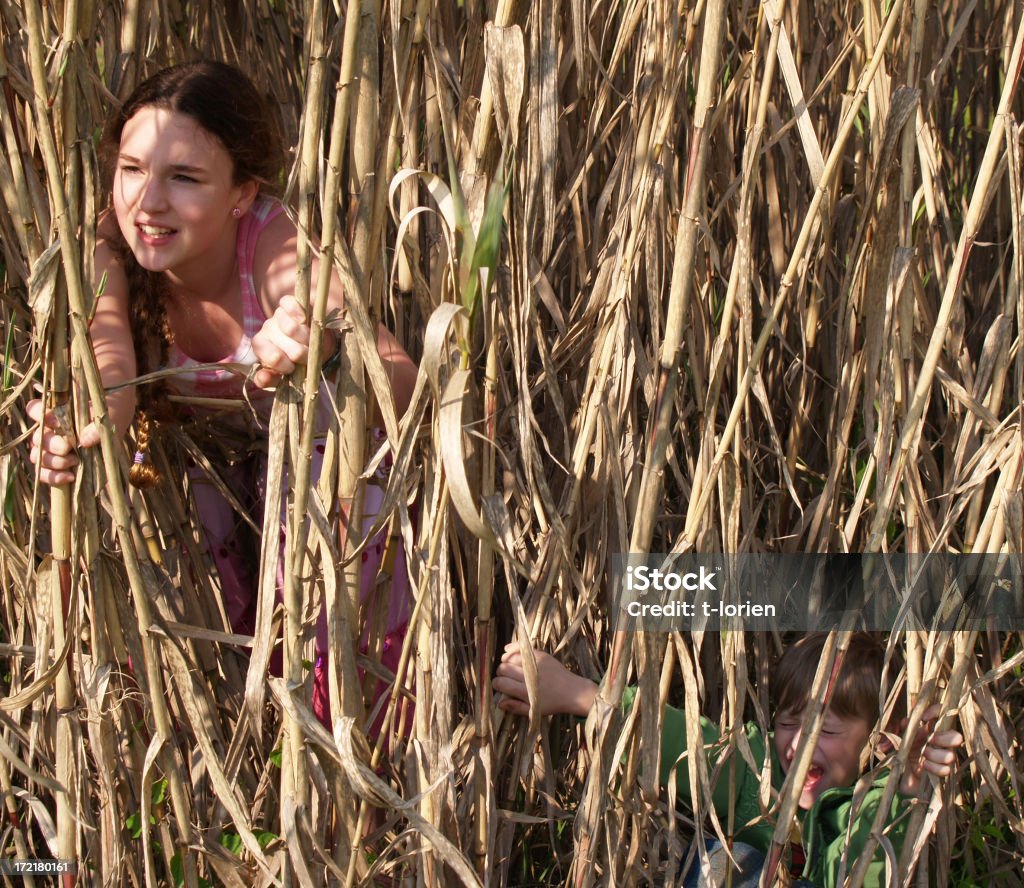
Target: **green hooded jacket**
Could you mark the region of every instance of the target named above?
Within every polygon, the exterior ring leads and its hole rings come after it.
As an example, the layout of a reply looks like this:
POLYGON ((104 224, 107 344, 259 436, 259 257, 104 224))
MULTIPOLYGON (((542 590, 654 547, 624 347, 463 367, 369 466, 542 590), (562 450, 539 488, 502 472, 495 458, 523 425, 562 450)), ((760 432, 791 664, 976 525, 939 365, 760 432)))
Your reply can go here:
MULTIPOLYGON (((852 818, 854 787, 829 788, 819 796, 810 810, 799 811, 806 863, 801 877, 821 888, 837 888, 841 859, 848 844, 847 875, 851 873, 867 841, 888 780, 886 771, 870 786, 856 816, 852 818)), ((731 781, 728 768, 723 770, 712 790, 711 804, 721 818, 727 815, 730 799, 730 781, 733 789, 735 822, 738 828, 734 838, 768 854, 776 824, 763 816, 758 800, 760 773, 751 769, 737 753, 731 781)), ((685 716, 681 710, 666 705, 662 725, 660 764, 660 783, 666 787, 674 771, 679 798, 691 801, 688 771, 685 760, 679 761, 685 755, 687 747, 685 716)), ((757 725, 748 722, 744 730, 755 761, 763 762, 770 755, 773 788, 779 791, 785 776, 775 751, 770 732, 766 737, 757 725)), ((897 792, 893 797, 883 831, 898 860, 906 829, 909 800, 897 792)), ((707 749, 709 766, 713 767, 730 746, 721 739, 717 726, 701 716, 702 742, 707 749)), ((866 888, 886 887, 886 855, 878 844, 863 883, 866 888)), ((623 709, 628 712, 634 702, 636 688, 627 688, 623 696, 623 709)))

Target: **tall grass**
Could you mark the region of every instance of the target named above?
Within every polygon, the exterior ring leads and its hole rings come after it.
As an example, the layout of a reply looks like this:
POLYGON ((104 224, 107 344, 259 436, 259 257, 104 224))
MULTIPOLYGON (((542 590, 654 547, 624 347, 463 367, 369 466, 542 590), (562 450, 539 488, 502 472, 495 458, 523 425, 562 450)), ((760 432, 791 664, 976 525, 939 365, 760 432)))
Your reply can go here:
MULTIPOLYGON (((0 412, 0 598, 4 663, 0 779, 8 814, 3 854, 78 858, 80 884, 370 884, 380 875, 418 884, 660 884, 671 880, 705 805, 677 813, 655 786, 660 705, 667 697, 732 729, 751 717, 767 725, 766 670, 779 641, 754 634, 611 635, 605 592, 613 554, 626 551, 1022 551, 1022 286, 1020 77, 1024 8, 1009 0, 597 2, 198 3, 0 2, 0 242, 4 275, 0 412), (265 534, 256 638, 229 634, 184 483, 127 498, 124 448, 109 428, 70 492, 49 492, 33 479, 24 404, 40 390, 77 425, 104 412, 87 333, 96 211, 105 204, 94 145, 101 120, 140 77, 168 63, 203 56, 238 62, 277 103, 294 158, 287 194, 303 228, 314 233, 349 288, 339 424, 318 486, 303 475, 319 356, 278 397, 270 444, 272 477, 291 464, 284 608, 274 608, 277 533, 265 534), (331 523, 339 515, 358 527, 369 444, 361 417, 368 397, 381 403, 393 463, 382 524, 407 555, 416 607, 379 739, 362 730, 372 696, 355 667, 380 670, 376 632, 359 655, 358 538, 331 523), (506 718, 489 692, 495 650, 513 637, 555 652, 602 684, 602 701, 587 725, 506 718), (413 406, 399 422, 371 343, 380 317, 423 367, 413 406), (312 601, 329 609, 333 738, 309 711, 312 601), (622 725, 612 704, 625 681, 639 684, 637 716, 622 725), (283 623, 284 680, 267 671, 283 623)), ((1024 859, 1020 633, 990 633, 893 636, 908 662, 895 695, 944 701, 969 738, 963 765, 916 813, 897 883, 1020 885, 1024 859)), ((157 457, 173 479, 196 446, 178 434, 157 457)), ((298 296, 321 319, 325 301, 304 279, 298 296)))

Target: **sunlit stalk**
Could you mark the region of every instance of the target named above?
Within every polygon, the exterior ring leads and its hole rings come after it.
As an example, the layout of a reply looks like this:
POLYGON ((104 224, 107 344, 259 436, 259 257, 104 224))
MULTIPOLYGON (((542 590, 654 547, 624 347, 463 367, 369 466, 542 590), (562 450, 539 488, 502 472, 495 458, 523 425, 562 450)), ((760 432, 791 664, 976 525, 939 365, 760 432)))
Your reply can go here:
POLYGON ((706 126, 717 90, 726 4, 721 0, 709 0, 705 10, 704 29, 697 86, 697 101, 687 169, 683 208, 677 228, 665 330, 660 356, 655 406, 630 545, 630 552, 639 553, 649 551, 659 507, 676 391, 678 386, 683 336, 694 280, 693 266, 705 194, 705 173, 710 135, 706 126))
POLYGON ((924 414, 926 404, 932 395, 932 384, 948 331, 955 304, 959 296, 969 256, 978 234, 994 180, 999 157, 1005 149, 1004 133, 1008 114, 1024 67, 1024 14, 1018 24, 1000 102, 995 114, 976 184, 973 190, 939 308, 901 433, 899 447, 884 483, 865 548, 869 552, 880 551, 902 473, 902 468, 908 458, 924 414))
MULTIPOLYGON (((312 581, 306 547, 308 533, 306 512, 312 444, 312 424, 316 413, 308 407, 319 389, 314 381, 313 392, 305 392, 306 373, 300 368, 278 387, 275 399, 288 404, 286 429, 290 475, 284 554, 284 671, 290 690, 308 687, 304 658, 303 604, 311 599, 312 581), (304 423, 311 431, 306 436, 300 423, 304 423), (303 413, 298 412, 297 401, 303 401, 303 413)), ((310 237, 316 204, 318 159, 325 90, 324 13, 322 0, 309 0, 306 19, 314 25, 308 29, 307 86, 303 115, 299 165, 299 234, 296 251, 296 301, 308 312, 309 306, 312 248, 310 237)), ((288 847, 292 854, 308 855, 306 840, 296 823, 289 828, 289 811, 294 810, 296 821, 308 815, 310 787, 304 737, 301 724, 286 712, 281 775, 281 818, 286 830, 295 829, 288 847)), ((272 498, 268 498, 264 520, 265 533, 273 533, 279 522, 272 498)), ((302 872, 306 860, 289 859, 288 873, 302 872)), ((312 348, 319 352, 321 330, 314 325, 312 348)))

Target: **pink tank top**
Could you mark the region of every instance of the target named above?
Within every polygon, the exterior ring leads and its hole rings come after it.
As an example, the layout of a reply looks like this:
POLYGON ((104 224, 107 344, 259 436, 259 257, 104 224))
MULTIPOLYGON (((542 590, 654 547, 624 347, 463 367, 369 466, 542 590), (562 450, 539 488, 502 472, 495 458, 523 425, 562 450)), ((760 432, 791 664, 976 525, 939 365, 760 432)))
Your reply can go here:
MULTIPOLYGON (((240 364, 251 366, 257 363, 252 347, 252 339, 267 319, 257 296, 253 276, 253 266, 258 238, 269 223, 285 210, 275 199, 260 197, 239 221, 236 244, 237 265, 239 272, 243 317, 241 338, 233 353, 219 360, 219 364, 240 364)), ((188 370, 199 366, 198 362, 186 354, 172 342, 169 349, 167 366, 184 370, 169 377, 168 384, 178 395, 217 398, 240 398, 245 379, 236 373, 217 368, 188 370)))

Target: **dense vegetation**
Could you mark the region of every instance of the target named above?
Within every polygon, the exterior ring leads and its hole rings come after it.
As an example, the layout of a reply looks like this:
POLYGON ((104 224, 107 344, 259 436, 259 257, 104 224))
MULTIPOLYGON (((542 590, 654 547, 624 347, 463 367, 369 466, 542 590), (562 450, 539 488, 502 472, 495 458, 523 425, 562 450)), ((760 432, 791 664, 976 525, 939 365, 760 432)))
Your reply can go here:
MULTIPOLYGON (((1012 0, 834 0, 817 4, 746 0, 443 3, 143 2, 4 0, 0 3, 2 327, 0 590, 4 698, 0 703, 0 784, 7 809, 3 855, 78 858, 81 884, 312 884, 414 875, 418 884, 662 884, 676 869, 693 826, 654 787, 660 693, 731 726, 768 718, 764 676, 779 639, 744 633, 612 636, 605 599, 613 555, 623 552, 1020 552, 1022 541, 1023 262, 1020 91, 1024 10, 1012 0), (351 418, 374 385, 370 318, 383 318, 424 368, 415 403, 401 423, 384 407, 393 462, 385 517, 407 553, 418 603, 404 661, 414 709, 392 694, 388 729, 375 745, 340 722, 332 739, 308 711, 309 680, 296 687, 266 674, 272 637, 228 637, 183 484, 126 497, 127 452, 109 437, 71 491, 51 493, 33 480, 24 403, 41 389, 69 402, 77 423, 100 403, 86 335, 96 210, 105 203, 95 148, 102 119, 144 72, 203 55, 239 63, 278 104, 295 163, 284 188, 300 222, 332 248, 350 293, 342 415, 351 418), (641 715, 626 728, 605 708, 587 724, 501 717, 489 693, 495 653, 515 632, 597 678, 640 684, 641 715), (359 835, 373 850, 351 854, 359 835)), ((1019 885, 1023 865, 1021 634, 995 622, 986 631, 893 635, 908 664, 894 695, 944 701, 969 738, 961 770, 917 815, 898 884, 1019 885)), ((359 624, 351 599, 357 540, 294 516, 357 514, 360 473, 372 455, 361 422, 344 421, 336 440, 341 468, 316 491, 296 490, 289 525, 310 543, 287 550, 291 601, 327 599, 332 615, 359 624)), ((301 679, 311 651, 310 625, 285 617, 284 674, 301 679)), ((273 428, 271 454, 301 447, 301 407, 273 428)), ((364 721, 363 689, 340 681, 334 710, 364 721)), ((356 645, 339 644, 329 665, 339 677, 354 674, 356 645)), ((190 442, 172 434, 162 456, 171 478, 190 442)))

